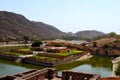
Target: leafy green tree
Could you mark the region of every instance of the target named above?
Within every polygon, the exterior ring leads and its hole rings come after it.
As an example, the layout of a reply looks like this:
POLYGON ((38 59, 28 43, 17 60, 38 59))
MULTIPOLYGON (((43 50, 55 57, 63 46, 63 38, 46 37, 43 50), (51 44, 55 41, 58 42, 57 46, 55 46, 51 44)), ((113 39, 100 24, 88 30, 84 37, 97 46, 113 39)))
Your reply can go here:
POLYGON ((27 36, 23 36, 23 38, 26 44, 27 42, 28 44, 29 37, 27 36))
POLYGON ((37 39, 35 39, 31 46, 34 47, 41 47, 39 46, 43 44, 42 43, 41 40, 37 39))
POLYGON ((111 32, 107 35, 110 37, 116 37, 118 35, 114 32, 111 32))

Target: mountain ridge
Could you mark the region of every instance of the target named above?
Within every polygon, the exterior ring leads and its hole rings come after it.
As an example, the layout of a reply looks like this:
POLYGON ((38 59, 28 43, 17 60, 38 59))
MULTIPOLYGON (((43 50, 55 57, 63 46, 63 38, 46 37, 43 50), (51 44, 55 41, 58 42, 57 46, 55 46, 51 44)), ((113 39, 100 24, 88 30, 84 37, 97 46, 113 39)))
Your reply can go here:
MULTIPOLYGON (((27 36, 31 39, 33 39, 37 37, 37 38, 44 39, 53 39, 62 38, 64 36, 75 36, 77 35, 79 37, 80 34, 78 34, 80 32, 78 32, 74 34, 70 32, 70 33, 63 32, 55 27, 51 25, 41 22, 39 22, 31 21, 22 15, 20 14, 18 14, 11 12, 4 11, 0 11, 0 40, 6 40, 10 39, 15 40, 22 40, 23 38, 23 36, 27 36)), ((97 34, 99 35, 99 31, 97 34)))

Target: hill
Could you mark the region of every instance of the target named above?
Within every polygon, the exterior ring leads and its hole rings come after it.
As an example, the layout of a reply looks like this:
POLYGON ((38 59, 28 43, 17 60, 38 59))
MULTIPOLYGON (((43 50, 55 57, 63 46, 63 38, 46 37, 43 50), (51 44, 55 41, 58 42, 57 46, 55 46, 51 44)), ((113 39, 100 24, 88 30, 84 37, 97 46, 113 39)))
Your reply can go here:
POLYGON ((116 37, 106 37, 108 38, 104 38, 97 40, 96 40, 92 42, 87 45, 87 49, 92 53, 90 54, 103 56, 110 57, 115 57, 120 56, 120 38, 116 37))
POLYGON ((87 30, 83 31, 80 31, 74 34, 78 37, 81 38, 86 38, 90 39, 94 38, 98 36, 102 36, 106 34, 104 33, 99 31, 93 30, 87 30))
POLYGON ((46 24, 41 22, 37 22, 31 21, 27 19, 23 16, 19 14, 8 12, 4 11, 0 11, 0 38, 3 39, 12 39, 19 40, 23 38, 23 36, 27 36, 32 39, 35 37, 41 38, 42 39, 46 39, 59 38, 64 35, 65 35, 67 34, 63 32, 54 27, 54 26, 46 24))
POLYGON ((28 19, 23 16, 19 14, 14 13, 5 11, 0 11, 0 41, 13 40, 22 40, 24 36, 28 36, 30 39, 34 39, 36 37, 42 39, 53 39, 62 38, 67 36, 71 38, 69 39, 75 39, 90 38, 90 39, 100 35, 104 35, 104 33, 97 31, 80 31, 76 33, 75 34, 70 32, 68 33, 63 32, 51 25, 41 22, 37 22, 28 20, 28 19))

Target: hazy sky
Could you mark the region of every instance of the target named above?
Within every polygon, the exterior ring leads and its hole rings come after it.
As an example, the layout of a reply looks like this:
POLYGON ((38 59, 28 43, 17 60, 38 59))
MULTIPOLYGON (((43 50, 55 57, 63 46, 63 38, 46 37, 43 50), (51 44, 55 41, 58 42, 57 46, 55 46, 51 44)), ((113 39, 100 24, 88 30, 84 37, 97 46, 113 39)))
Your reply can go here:
POLYGON ((102 31, 107 33, 110 32, 115 32, 119 34, 120 34, 120 0, 0 0, 0 10, 3 11, 8 11, 18 13, 23 15, 27 18, 34 21, 39 21, 52 25, 65 32, 70 32, 68 31, 75 32, 83 30, 97 30, 102 31))

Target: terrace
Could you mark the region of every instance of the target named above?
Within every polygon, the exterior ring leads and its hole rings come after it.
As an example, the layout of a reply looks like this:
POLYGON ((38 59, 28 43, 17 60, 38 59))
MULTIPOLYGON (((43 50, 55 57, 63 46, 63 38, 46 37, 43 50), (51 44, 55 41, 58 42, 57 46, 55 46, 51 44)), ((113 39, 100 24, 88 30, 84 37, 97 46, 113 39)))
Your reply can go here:
POLYGON ((6 52, 0 53, 1 58, 6 59, 12 60, 16 62, 21 62, 33 64, 37 65, 48 66, 55 66, 59 65, 63 63, 70 62, 72 60, 74 60, 81 57, 82 56, 86 54, 82 49, 81 51, 81 46, 79 45, 72 44, 61 42, 47 42, 46 45, 38 47, 27 48, 17 49, 13 49, 8 52, 6 52), (13 57, 14 55, 15 59, 13 57), (13 58, 8 58, 11 57, 13 58))

